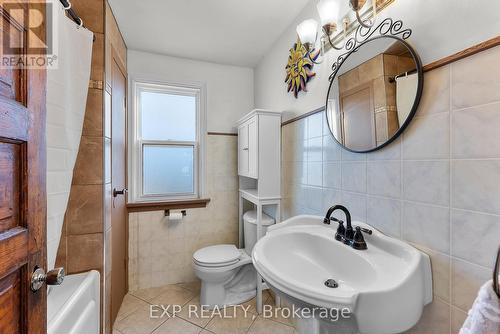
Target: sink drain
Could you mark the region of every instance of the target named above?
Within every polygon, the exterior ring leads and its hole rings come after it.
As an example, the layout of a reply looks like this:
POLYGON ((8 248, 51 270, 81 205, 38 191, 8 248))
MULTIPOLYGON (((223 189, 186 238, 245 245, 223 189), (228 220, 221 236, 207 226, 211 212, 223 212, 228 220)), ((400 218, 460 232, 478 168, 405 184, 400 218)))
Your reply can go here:
POLYGON ((329 279, 324 282, 324 283, 326 287, 331 288, 337 288, 339 286, 337 282, 333 279, 329 279))

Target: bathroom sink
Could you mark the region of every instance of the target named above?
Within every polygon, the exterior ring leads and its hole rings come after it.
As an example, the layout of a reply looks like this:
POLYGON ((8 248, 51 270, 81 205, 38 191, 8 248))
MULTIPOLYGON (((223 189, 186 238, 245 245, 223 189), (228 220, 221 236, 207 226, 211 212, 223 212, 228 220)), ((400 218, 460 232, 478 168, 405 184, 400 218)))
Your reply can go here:
MULTIPOLYGON (((419 320, 424 306, 432 301, 432 281, 429 257, 406 243, 394 238, 388 237, 367 224, 356 222, 352 224, 373 230, 373 234, 365 236, 367 250, 356 250, 334 239, 337 224, 327 225, 323 224, 323 217, 304 215, 294 217, 269 228, 267 234, 255 244, 252 256, 254 266, 266 282, 279 294, 291 301, 300 308, 318 307, 328 309, 349 310, 352 316, 350 323, 355 325, 351 332, 370 333, 397 333, 409 329, 419 320), (332 278, 338 287, 328 286, 324 283, 332 278)), ((318 332, 329 332, 325 328, 335 327, 335 323, 327 319, 316 319, 317 323, 313 325, 308 319, 309 328, 300 330, 307 333, 318 332)))

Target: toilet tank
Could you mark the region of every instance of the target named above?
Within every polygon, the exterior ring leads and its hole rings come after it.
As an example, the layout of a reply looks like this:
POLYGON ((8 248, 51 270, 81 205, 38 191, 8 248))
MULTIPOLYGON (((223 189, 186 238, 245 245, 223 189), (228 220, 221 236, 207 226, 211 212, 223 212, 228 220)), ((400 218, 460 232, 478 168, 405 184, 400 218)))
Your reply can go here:
MULTIPOLYGON (((247 211, 243 216, 244 226, 244 238, 245 250, 248 255, 251 255, 252 250, 254 246, 257 241, 257 213, 255 209, 251 211, 247 211)), ((273 218, 263 213, 262 216, 262 232, 264 236, 268 226, 272 225, 275 222, 273 218)))

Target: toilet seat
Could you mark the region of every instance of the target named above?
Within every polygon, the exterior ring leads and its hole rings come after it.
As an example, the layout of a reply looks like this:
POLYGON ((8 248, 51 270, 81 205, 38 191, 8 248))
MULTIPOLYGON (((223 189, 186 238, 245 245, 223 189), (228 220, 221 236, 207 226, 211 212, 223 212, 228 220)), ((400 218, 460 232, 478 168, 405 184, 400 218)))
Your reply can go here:
POLYGON ((240 260, 241 253, 234 245, 226 244, 222 244, 220 245, 210 246, 197 250, 193 255, 193 259, 195 263, 201 266, 206 267, 223 267, 232 265, 236 263, 240 260))

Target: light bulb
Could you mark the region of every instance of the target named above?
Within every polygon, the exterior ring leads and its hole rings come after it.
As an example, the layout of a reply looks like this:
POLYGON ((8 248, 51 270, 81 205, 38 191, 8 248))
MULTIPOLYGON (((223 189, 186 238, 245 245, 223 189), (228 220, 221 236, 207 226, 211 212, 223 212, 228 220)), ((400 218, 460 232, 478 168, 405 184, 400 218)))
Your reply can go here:
POLYGON ((320 0, 317 5, 317 10, 320 17, 322 26, 336 24, 338 20, 339 14, 339 5, 338 0, 320 0))
POLYGON ((299 38, 302 44, 306 45, 304 44, 314 45, 316 41, 318 28, 318 24, 316 20, 312 19, 307 19, 309 20, 305 20, 298 25, 296 30, 299 38))

